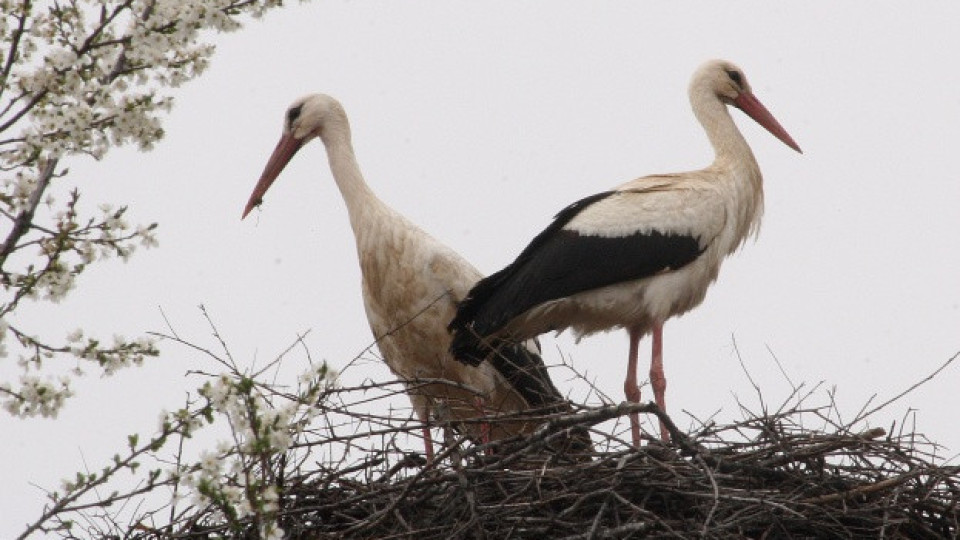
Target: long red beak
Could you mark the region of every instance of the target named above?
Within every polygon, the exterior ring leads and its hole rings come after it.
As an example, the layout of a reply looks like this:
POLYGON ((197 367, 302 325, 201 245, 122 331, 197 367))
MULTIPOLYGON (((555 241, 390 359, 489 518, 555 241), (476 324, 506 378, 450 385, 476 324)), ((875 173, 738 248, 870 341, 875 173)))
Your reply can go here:
POLYGON ((269 159, 260 178, 253 191, 245 207, 241 219, 245 218, 253 208, 261 204, 263 196, 285 167, 302 145, 302 140, 297 139, 291 134, 284 134, 281 138, 269 159))
POLYGON ((768 131, 784 143, 796 151, 802 154, 802 151, 799 146, 766 108, 752 93, 745 92, 738 95, 738 97, 733 101, 734 105, 740 109, 768 131))

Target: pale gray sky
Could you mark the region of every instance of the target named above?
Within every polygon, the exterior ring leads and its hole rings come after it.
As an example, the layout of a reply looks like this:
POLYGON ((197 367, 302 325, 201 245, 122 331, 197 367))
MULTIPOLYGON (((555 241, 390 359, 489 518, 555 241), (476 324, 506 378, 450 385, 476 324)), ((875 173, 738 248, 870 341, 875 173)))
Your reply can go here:
MULTIPOLYGON (((806 152, 798 156, 741 114, 734 112, 765 173, 766 213, 759 239, 728 259, 702 307, 665 326, 665 359, 669 406, 681 425, 690 424, 682 409, 704 419, 719 409, 720 420, 738 417, 735 395, 753 404, 753 392, 733 353, 732 337, 768 401, 780 402, 790 390, 767 350, 769 346, 794 382, 835 386, 842 413, 851 418, 872 394, 887 400, 960 351, 960 181, 954 158, 960 137, 960 5, 946 2, 909 5, 860 1, 837 4, 561 2, 556 0, 523 3, 405 2, 321 2, 291 5, 238 33, 214 37, 219 49, 207 74, 179 91, 164 141, 150 154, 114 150, 104 161, 68 163, 88 203, 130 204, 133 221, 159 221, 160 248, 88 272, 69 301, 28 314, 45 328, 131 335, 164 328, 160 307, 184 336, 214 346, 196 305, 205 303, 238 360, 270 359, 307 328, 312 355, 337 365, 353 357, 371 341, 360 299, 358 264, 346 213, 319 142, 301 151, 268 194, 263 208, 241 223, 240 211, 278 137, 285 107, 302 93, 325 92, 341 100, 350 116, 358 159, 370 185, 383 199, 465 256, 486 274, 503 267, 566 203, 638 176, 699 168, 712 159, 707 141, 688 108, 686 88, 691 72, 706 58, 723 57, 742 66, 759 97, 806 152)), ((200 381, 182 376, 199 358, 180 347, 164 347, 165 354, 145 368, 79 384, 77 395, 57 421, 1 418, 4 490, 0 490, 0 537, 7 537, 42 506, 41 492, 28 483, 52 486, 84 465, 98 469, 132 432, 151 433, 161 408, 174 409, 200 381)), ((874 424, 885 426, 916 408, 917 429, 956 452, 960 449, 955 417, 960 405, 958 365, 877 416, 874 424)), ((568 336, 544 338, 547 363, 558 363, 559 349, 613 398, 621 399, 628 339, 616 331, 575 344, 568 336)), ((557 380, 562 391, 582 395, 582 382, 557 380)), ((370 366, 369 376, 387 378, 387 369, 370 366)))

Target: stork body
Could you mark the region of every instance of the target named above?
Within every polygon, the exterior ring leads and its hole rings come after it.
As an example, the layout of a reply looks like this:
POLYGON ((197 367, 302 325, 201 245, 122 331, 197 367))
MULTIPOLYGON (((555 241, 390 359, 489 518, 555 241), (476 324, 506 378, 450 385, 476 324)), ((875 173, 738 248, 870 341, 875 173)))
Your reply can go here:
MULTIPOLYGON (((692 78, 689 93, 693 111, 705 130, 715 151, 714 163, 699 171, 642 177, 569 205, 529 244, 511 265, 479 282, 468 295, 449 327, 454 335, 452 351, 457 358, 472 365, 484 361, 487 339, 526 339, 545 332, 571 329, 579 337, 621 327, 629 332, 630 346, 625 392, 629 401, 640 401, 636 370, 638 343, 642 335, 653 334, 651 382, 658 405, 665 410, 665 380, 662 367, 662 326, 668 318, 687 312, 701 303, 710 284, 717 278, 721 262, 758 229, 763 207, 762 177, 753 153, 731 118, 727 105, 738 107, 796 151, 800 149, 752 93, 741 70, 727 61, 710 61, 699 68, 692 78)), ((632 416, 631 423, 634 444, 639 445, 639 418, 632 416)), ((669 438, 661 424, 661 437, 669 438)))
MULTIPOLYGON (((304 144, 318 136, 325 144, 331 172, 344 199, 355 238, 362 279, 362 293, 368 322, 386 365, 408 385, 408 393, 418 417, 426 426, 433 417, 452 422, 474 419, 483 414, 477 399, 492 412, 515 412, 531 409, 560 410, 568 405, 550 380, 534 342, 503 347, 494 362, 476 367, 455 361, 448 350, 451 338, 445 327, 455 314, 457 304, 482 275, 469 263, 380 200, 366 184, 355 158, 347 117, 340 103, 327 95, 317 94, 298 99, 287 111, 284 132, 244 210, 244 218, 256 205, 287 163, 304 144), (424 382, 442 380, 454 383, 424 382)), ((493 424, 489 433, 482 433, 482 424, 459 424, 459 429, 476 438, 500 439, 530 430, 536 425, 526 421, 493 424)), ((427 458, 434 457, 429 428, 423 428, 427 458)))

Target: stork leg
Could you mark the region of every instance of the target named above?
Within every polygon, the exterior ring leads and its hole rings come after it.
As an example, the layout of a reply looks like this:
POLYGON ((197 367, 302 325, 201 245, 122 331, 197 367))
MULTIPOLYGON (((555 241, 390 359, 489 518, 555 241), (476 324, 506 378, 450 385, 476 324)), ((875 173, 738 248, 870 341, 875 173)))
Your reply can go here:
POLYGON ((425 452, 428 463, 433 463, 434 459, 434 454, 432 437, 431 433, 430 428, 425 426, 422 430, 424 440, 425 452))
POLYGON ((430 415, 427 410, 423 410, 419 407, 417 407, 417 415, 419 419, 424 425, 421 429, 424 442, 424 447, 426 458, 429 464, 434 462, 434 454, 432 437, 430 427, 430 415))
MULTIPOLYGON (((489 422, 482 422, 480 425, 480 439, 482 444, 488 444, 490 441, 490 434, 491 428, 489 422)), ((478 416, 482 417, 486 415, 485 411, 483 398, 479 397, 475 397, 474 403, 478 416)), ((490 451, 488 448, 487 452, 489 455, 490 451)))
MULTIPOLYGON (((638 347, 642 332, 639 327, 632 327, 628 329, 630 342, 628 363, 626 379, 624 385, 624 391, 628 401, 634 403, 639 403, 641 395, 637 380, 638 347)), ((631 413, 630 418, 632 438, 635 447, 640 447, 640 434, 639 413, 631 413)))
MULTIPOLYGON (((653 390, 656 403, 662 412, 666 412, 665 396, 666 382, 663 367, 663 354, 662 324, 657 324, 653 326, 652 335, 652 354, 650 372, 649 376, 653 390)), ((660 420, 660 438, 665 442, 670 442, 670 435, 664 423, 660 420)))

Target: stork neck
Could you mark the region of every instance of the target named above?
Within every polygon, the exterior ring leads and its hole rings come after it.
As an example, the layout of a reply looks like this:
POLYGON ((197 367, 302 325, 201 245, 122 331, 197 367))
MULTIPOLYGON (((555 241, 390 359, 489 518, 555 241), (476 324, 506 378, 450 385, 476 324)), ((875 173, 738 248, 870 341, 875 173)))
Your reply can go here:
POLYGON ((746 237, 758 231, 763 211, 763 185, 761 172, 751 149, 732 118, 727 106, 713 95, 708 99, 701 99, 694 109, 695 114, 706 132, 715 152, 714 162, 706 170, 713 173, 709 177, 724 184, 724 192, 731 196, 733 201, 733 214, 737 217, 732 224, 736 230, 735 238, 738 239, 732 247, 740 245, 746 237))
POLYGON ((345 121, 341 124, 329 124, 324 130, 321 137, 325 145, 332 174, 346 204, 351 223, 355 231, 361 231, 360 222, 367 211, 374 207, 383 205, 366 183, 361 172, 351 143, 349 126, 345 121))
POLYGON ((727 106, 711 95, 712 99, 701 100, 698 106, 694 107, 694 113, 706 132, 715 152, 714 167, 752 169, 759 172, 759 168, 751 149, 731 116, 727 106))

